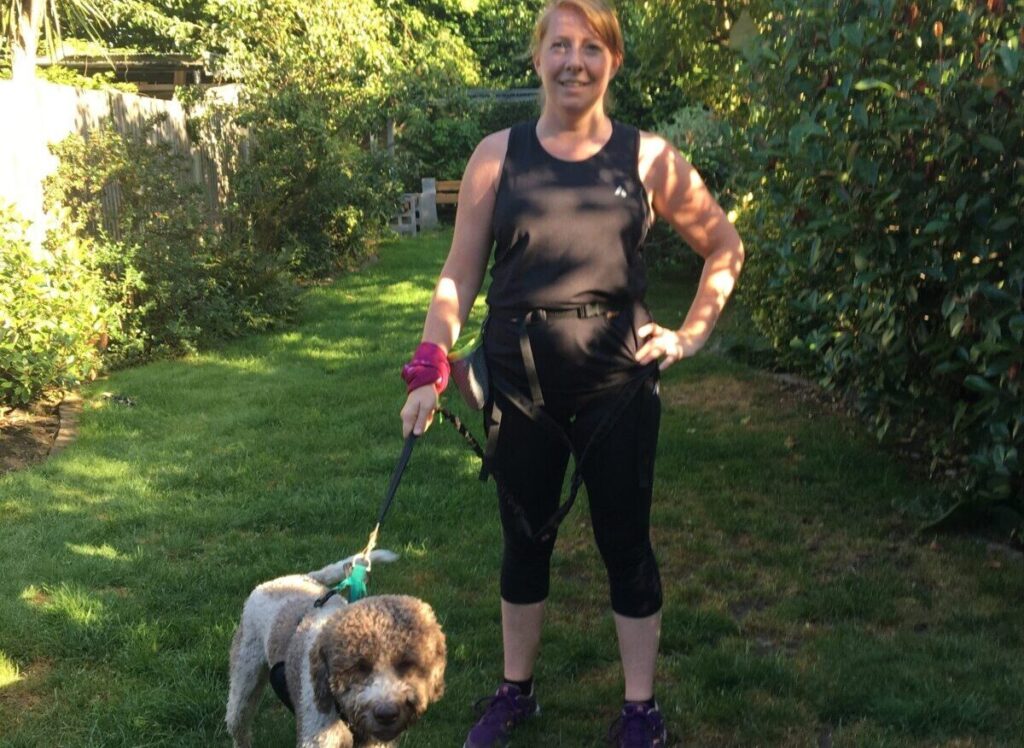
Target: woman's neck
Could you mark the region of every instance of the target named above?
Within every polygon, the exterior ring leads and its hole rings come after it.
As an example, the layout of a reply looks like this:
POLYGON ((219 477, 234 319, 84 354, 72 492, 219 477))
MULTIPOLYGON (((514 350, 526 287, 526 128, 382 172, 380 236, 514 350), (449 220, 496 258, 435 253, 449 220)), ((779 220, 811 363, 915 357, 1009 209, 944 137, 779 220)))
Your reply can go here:
POLYGON ((611 121, 604 111, 602 106, 588 112, 579 114, 564 112, 545 107, 538 121, 537 128, 538 136, 542 138, 550 137, 555 138, 566 137, 575 140, 606 140, 610 133, 611 127, 611 121))

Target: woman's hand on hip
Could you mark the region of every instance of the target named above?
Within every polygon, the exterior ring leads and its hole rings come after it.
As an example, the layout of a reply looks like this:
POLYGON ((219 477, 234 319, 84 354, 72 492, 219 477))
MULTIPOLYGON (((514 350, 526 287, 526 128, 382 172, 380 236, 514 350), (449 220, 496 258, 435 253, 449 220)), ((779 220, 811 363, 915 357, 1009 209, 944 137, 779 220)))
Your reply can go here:
POLYGON ((644 341, 636 354, 636 359, 640 364, 645 365, 653 361, 660 360, 659 370, 663 371, 673 364, 682 359, 693 355, 699 351, 704 341, 696 336, 692 336, 681 330, 674 330, 662 327, 653 322, 642 325, 637 331, 638 336, 644 341))
POLYGON ((427 430, 432 422, 438 403, 438 397, 433 384, 429 384, 410 391, 400 414, 402 422, 403 437, 408 437, 411 432, 419 436, 427 430))

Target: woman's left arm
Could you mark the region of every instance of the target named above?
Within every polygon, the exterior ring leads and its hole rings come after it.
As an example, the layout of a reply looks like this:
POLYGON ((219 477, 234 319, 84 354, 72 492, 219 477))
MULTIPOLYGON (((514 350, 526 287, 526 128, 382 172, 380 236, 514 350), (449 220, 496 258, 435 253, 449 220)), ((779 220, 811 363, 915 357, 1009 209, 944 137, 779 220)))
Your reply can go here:
POLYGON ((638 333, 645 341, 636 354, 637 361, 644 364, 660 359, 659 369, 663 370, 680 359, 693 355, 704 345, 714 327, 725 304, 733 289, 744 260, 744 249, 739 235, 694 168, 675 148, 661 137, 642 132, 640 155, 640 174, 656 215, 667 221, 687 244, 705 260, 696 294, 679 330, 666 329, 652 322, 639 328, 638 333))

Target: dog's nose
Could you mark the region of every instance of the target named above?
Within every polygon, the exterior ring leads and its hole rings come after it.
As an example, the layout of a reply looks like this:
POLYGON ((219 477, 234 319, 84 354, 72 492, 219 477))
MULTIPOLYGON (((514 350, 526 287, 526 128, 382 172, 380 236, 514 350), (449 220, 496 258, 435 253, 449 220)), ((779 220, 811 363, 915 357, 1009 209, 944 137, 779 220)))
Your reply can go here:
POLYGON ((389 725, 393 723, 398 719, 400 712, 398 706, 392 703, 383 703, 375 706, 373 710, 373 714, 376 721, 380 724, 385 725, 389 725))

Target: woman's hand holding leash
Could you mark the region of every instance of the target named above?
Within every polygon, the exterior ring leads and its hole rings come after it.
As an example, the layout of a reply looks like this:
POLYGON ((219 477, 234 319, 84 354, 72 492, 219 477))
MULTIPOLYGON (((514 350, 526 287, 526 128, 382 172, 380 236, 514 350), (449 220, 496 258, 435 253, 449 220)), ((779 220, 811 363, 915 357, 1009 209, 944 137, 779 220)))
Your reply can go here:
POLYGON ((641 364, 645 365, 660 358, 659 371, 663 371, 681 359, 689 357, 697 353, 703 345, 706 336, 691 335, 683 330, 674 330, 662 327, 653 322, 641 326, 636 332, 645 341, 636 354, 636 360, 641 364))
POLYGON ((430 426, 437 409, 438 397, 435 387, 429 384, 415 389, 408 393, 406 402, 401 411, 401 416, 403 431, 403 437, 408 437, 410 433, 420 437, 430 426))
POLYGON ((401 412, 401 417, 403 424, 403 436, 408 437, 410 433, 416 436, 422 435, 430 425, 438 404, 438 398, 448 384, 450 372, 450 364, 447 357, 447 351, 438 344, 426 341, 419 344, 411 360, 402 369, 401 375, 407 386, 407 401, 401 412))

